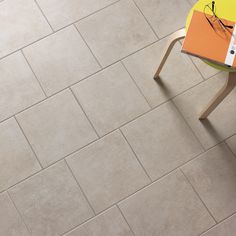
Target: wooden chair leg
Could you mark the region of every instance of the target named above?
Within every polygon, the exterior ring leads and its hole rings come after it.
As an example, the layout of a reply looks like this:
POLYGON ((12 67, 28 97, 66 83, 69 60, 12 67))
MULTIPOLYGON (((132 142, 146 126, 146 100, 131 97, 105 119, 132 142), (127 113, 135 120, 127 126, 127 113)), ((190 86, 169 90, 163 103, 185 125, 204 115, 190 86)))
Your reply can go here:
POLYGON ((186 35, 185 28, 182 29, 177 31, 170 36, 168 43, 161 58, 161 62, 154 76, 154 78, 156 81, 159 77, 159 75, 169 55, 173 47, 178 40, 183 39, 186 35))
POLYGON ((209 115, 224 99, 234 88, 236 85, 236 72, 230 72, 227 80, 224 86, 223 87, 216 95, 211 101, 207 107, 201 114, 199 118, 201 120, 202 120, 206 119, 209 115))

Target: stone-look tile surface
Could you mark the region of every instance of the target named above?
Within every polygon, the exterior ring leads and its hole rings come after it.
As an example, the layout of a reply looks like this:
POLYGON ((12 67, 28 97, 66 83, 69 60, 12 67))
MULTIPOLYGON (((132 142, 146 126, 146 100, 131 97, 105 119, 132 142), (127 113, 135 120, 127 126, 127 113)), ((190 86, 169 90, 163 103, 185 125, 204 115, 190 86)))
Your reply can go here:
POLYGON ((218 225, 211 229, 207 232, 201 235, 202 236, 231 236, 235 235, 236 229, 236 215, 235 215, 224 221, 218 225))
POLYGON ((196 57, 192 57, 192 59, 194 63, 200 71, 204 78, 205 79, 207 79, 215 75, 220 72, 219 70, 215 69, 216 68, 210 66, 202 60, 196 57))
POLYGON ((200 157, 192 161, 182 168, 187 177, 190 181, 202 199, 217 221, 223 220, 225 218, 229 216, 236 211, 236 159, 226 146, 221 144, 222 145, 217 146, 205 153, 200 157))
POLYGON ((64 161, 62 161, 37 175, 21 183, 10 190, 10 194, 17 208, 20 212, 26 224, 34 236, 52 236, 61 235, 94 215, 77 184, 70 172, 64 161))
POLYGON ((114 207, 96 217, 87 223, 67 234, 64 236, 106 236, 104 235, 111 236, 133 236, 132 232, 130 231, 129 227, 122 216, 117 207, 114 207))
POLYGON ((226 141, 230 148, 236 156, 236 135, 235 135, 233 136, 229 139, 226 141))
POLYGON ((168 103, 161 106, 147 114, 128 124, 122 128, 122 131, 143 165, 153 180, 157 179, 167 173, 191 159, 203 151, 199 143, 178 112, 172 103, 168 103))
POLYGON ((24 49, 24 52, 29 62, 41 83, 48 96, 72 84, 97 71, 101 68, 100 67, 97 62, 77 31, 73 25, 69 27, 64 29, 24 49))
POLYGON ((210 114, 207 120, 203 121, 199 121, 198 119, 201 113, 207 106, 219 90, 223 87, 227 77, 227 73, 220 73, 212 78, 180 95, 175 98, 174 101, 177 106, 180 110, 197 136, 204 147, 208 148, 212 147, 221 141, 234 134, 236 130, 236 115, 235 111, 236 103, 236 90, 233 90, 229 96, 210 114))
POLYGON ((100 135, 103 135, 117 128, 127 122, 142 114, 150 109, 146 101, 123 66, 119 63, 106 69, 98 74, 79 83, 72 88, 75 94, 89 118, 93 124, 95 128, 100 135))
POLYGON ((35 156, 29 146, 25 138, 15 120, 12 118, 0 124, 0 192, 4 190, 22 180, 28 177, 41 169, 39 164, 35 156))
POLYGON ((136 236, 148 236, 152 235, 171 236, 193 236, 198 235, 214 225, 214 221, 213 220, 181 172, 178 171, 153 184, 129 198, 119 204, 120 208, 136 236))
POLYGON ((24 0, 24 2, 21 0, 9 0, 0 2, 0 30, 1 34, 0 47, 0 58, 12 52, 45 36, 51 33, 52 31, 50 27, 41 13, 36 4, 34 0, 24 0))
POLYGON ((130 56, 123 61, 125 66, 136 82, 149 102, 153 107, 158 105, 164 102, 183 91, 195 85, 203 80, 191 61, 188 56, 185 55, 180 52, 181 50, 180 44, 177 43, 169 56, 166 64, 163 68, 160 75, 161 79, 157 83, 153 78, 155 73, 160 62, 163 49, 168 42, 168 38, 157 43, 156 43, 130 56))
POLYGON ((97 137, 95 133, 84 114, 82 110, 69 90, 66 90, 33 107, 17 115, 17 118, 27 137, 43 166, 47 166, 96 139, 97 137))
POLYGON ((41 100, 45 98, 45 96, 38 82, 34 76, 23 56, 21 53, 17 52, 5 58, 0 61, 1 80, 0 93, 0 121, 5 119, 28 107, 41 100))
POLYGON ((158 36, 159 37, 161 38, 185 26, 185 22, 189 11, 191 8, 191 6, 187 0, 171 0, 167 1, 159 0, 135 0, 135 1, 138 5, 140 9, 143 13, 154 29, 158 36))
POLYGON ((111 4, 117 0, 59 0, 61 1, 55 0, 37 0, 37 1, 53 28, 56 30, 72 23, 90 14, 111 4))
POLYGON ((95 210, 97 212, 101 211, 131 194, 148 184, 150 181, 141 167, 119 130, 114 132, 78 152, 67 159, 69 165, 91 204, 95 210))
POLYGON ((28 231, 17 211, 6 192, 2 194, 0 194, 0 235, 5 236, 30 236, 29 232, 28 231))
POLYGON ((89 17, 85 19, 80 21, 76 24, 79 30, 82 34, 88 44, 98 59, 102 66, 106 66, 115 62, 116 61, 153 42, 157 39, 150 27, 142 15, 136 7, 132 0, 121 0, 121 1, 89 17))

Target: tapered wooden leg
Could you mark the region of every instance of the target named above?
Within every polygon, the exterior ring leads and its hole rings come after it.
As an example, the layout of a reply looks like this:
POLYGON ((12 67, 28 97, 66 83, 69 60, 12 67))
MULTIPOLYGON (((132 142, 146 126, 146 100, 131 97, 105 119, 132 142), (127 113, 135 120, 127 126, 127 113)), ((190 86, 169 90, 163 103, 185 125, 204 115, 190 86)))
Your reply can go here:
POLYGON ((206 119, 209 115, 224 99, 234 88, 236 85, 236 72, 230 72, 227 80, 224 86, 216 95, 209 104, 207 108, 203 111, 199 118, 201 120, 206 119))
POLYGON ((156 81, 159 77, 159 75, 169 55, 173 47, 178 40, 183 39, 186 35, 185 28, 182 29, 177 31, 171 35, 161 58, 161 63, 160 63, 158 68, 154 76, 154 78, 156 81))

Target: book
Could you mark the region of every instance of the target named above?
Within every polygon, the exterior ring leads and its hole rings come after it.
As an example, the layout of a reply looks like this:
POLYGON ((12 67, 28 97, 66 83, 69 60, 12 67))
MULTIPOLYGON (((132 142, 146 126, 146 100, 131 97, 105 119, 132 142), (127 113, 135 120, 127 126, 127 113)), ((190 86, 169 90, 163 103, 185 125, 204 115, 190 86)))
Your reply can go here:
POLYGON ((205 15, 205 13, 198 11, 194 11, 192 17, 181 51, 188 54, 216 63, 221 65, 225 65, 236 69, 236 27, 235 22, 220 18, 221 22, 224 24, 232 27, 232 29, 224 29, 220 23, 216 20, 211 23, 206 19, 211 19, 212 15, 205 15))

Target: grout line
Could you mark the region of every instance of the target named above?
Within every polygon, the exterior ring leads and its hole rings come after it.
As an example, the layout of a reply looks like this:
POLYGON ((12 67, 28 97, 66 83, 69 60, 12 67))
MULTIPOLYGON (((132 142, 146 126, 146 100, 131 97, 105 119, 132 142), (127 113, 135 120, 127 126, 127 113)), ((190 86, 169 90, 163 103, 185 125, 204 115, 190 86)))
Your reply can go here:
MULTIPOLYGON (((236 154, 235 154, 227 143, 226 141, 230 138, 228 138, 223 141, 223 142, 232 154, 236 159, 236 154)), ((234 136, 234 135, 233 134, 233 136, 234 136)))
POLYGON ((146 17, 139 7, 135 0, 132 0, 132 1, 135 5, 138 10, 141 14, 151 29, 156 37, 158 38, 156 39, 160 39, 160 38, 155 31, 151 24, 146 17))
POLYGON ((16 210, 19 215, 19 216, 21 219, 27 230, 30 235, 32 235, 32 233, 30 229, 30 226, 29 228, 25 221, 21 213, 18 209, 9 192, 7 190, 6 192, 10 200, 14 206, 16 210))
POLYGON ((122 60, 120 62, 126 71, 129 75, 132 80, 139 91, 143 97, 146 101, 150 109, 152 109, 151 105, 150 105, 148 100, 144 94, 143 93, 141 89, 136 82, 134 78, 130 73, 122 60))
POLYGON ((41 168, 42 171, 44 169, 42 165, 35 152, 33 148, 26 135, 25 132, 24 132, 22 127, 21 127, 19 122, 15 116, 14 115, 15 120, 17 123, 21 131, 29 145, 30 148, 34 154, 36 159, 37 159, 38 162, 41 168))
POLYGON ((120 128, 119 130, 126 142, 128 146, 129 146, 135 157, 138 162, 149 179, 151 184, 152 181, 153 182, 151 178, 146 170, 142 164, 134 150, 128 141, 125 135, 124 134, 120 128))
POLYGON ((215 226, 217 223, 217 221, 213 215, 204 202, 194 187, 188 178, 185 174, 183 170, 180 168, 179 170, 181 171, 184 176, 186 180, 190 185, 193 190, 198 197, 199 199, 205 207, 209 214, 213 219, 215 222, 215 226))
POLYGON ((92 123, 89 118, 82 106, 80 102, 79 101, 79 100, 72 89, 70 87, 70 90, 74 98, 83 112, 91 126, 94 130, 98 138, 100 137, 100 136, 92 123))
POLYGON ((82 39, 83 41, 86 45, 89 50, 93 56, 94 58, 97 62, 101 69, 103 68, 99 61, 93 52, 88 44, 79 30, 75 25, 74 23, 73 25, 74 27, 82 39))
POLYGON ((41 89, 45 96, 46 99, 48 97, 45 91, 44 90, 42 85, 35 73, 27 58, 24 53, 22 49, 21 52, 26 62, 31 70, 37 81, 41 89))
POLYGON ((116 206, 118 209, 124 220, 130 229, 130 230, 133 235, 134 236, 135 236, 135 234, 127 219, 126 218, 118 205, 117 203, 116 206))
POLYGON ((43 16, 50 27, 52 31, 53 33, 54 31, 54 30, 46 16, 38 3, 37 0, 34 0, 35 3, 43 16))
POLYGON ((71 168, 67 162, 65 158, 64 160, 68 168, 72 175, 78 186, 85 198, 88 204, 92 210, 94 215, 93 217, 97 216, 96 215, 96 213, 93 207, 85 193, 79 182, 75 176, 71 168))

